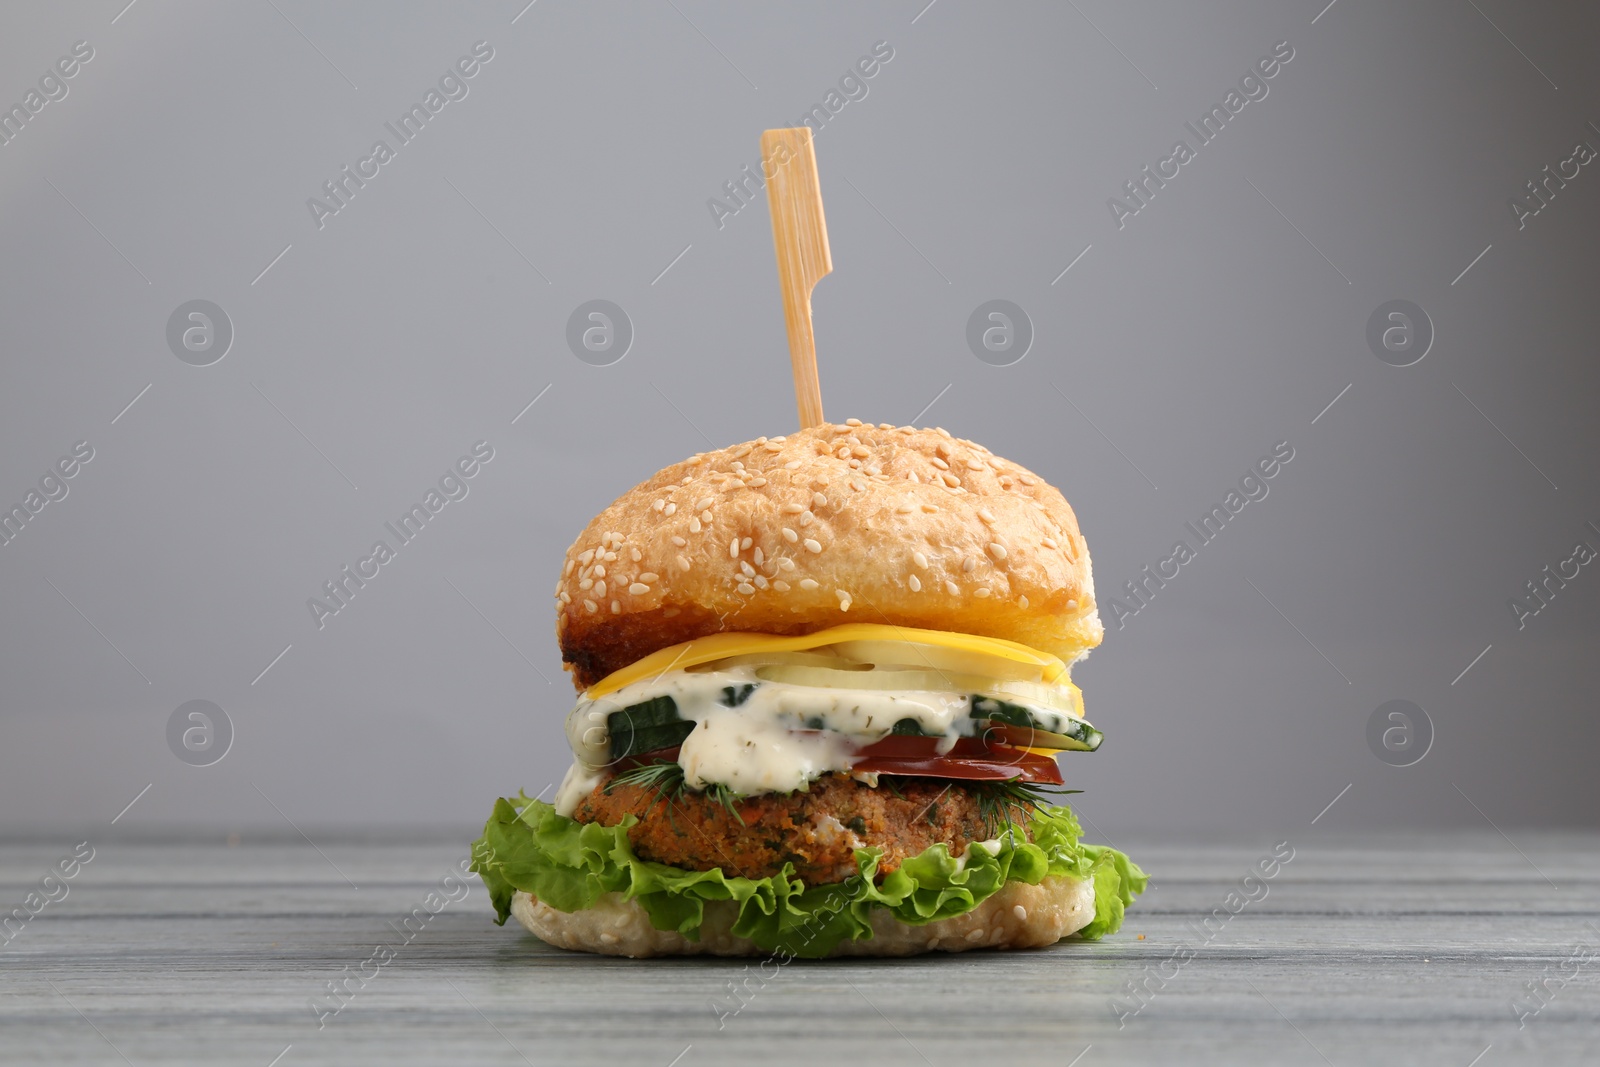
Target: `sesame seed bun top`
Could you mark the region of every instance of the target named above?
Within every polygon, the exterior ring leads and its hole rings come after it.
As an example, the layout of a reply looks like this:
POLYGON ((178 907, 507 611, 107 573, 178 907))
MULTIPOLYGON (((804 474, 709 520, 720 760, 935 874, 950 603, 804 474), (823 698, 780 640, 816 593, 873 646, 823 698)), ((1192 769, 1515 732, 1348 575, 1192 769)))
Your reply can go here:
POLYGON ((718 632, 808 633, 846 622, 874 622, 975 634, 1022 642, 1071 662, 1101 641, 1088 552, 1072 510, 1059 491, 1029 471, 942 430, 868 425, 851 420, 699 454, 662 470, 599 513, 569 549, 556 590, 557 628, 564 660, 580 690, 659 648, 718 632))

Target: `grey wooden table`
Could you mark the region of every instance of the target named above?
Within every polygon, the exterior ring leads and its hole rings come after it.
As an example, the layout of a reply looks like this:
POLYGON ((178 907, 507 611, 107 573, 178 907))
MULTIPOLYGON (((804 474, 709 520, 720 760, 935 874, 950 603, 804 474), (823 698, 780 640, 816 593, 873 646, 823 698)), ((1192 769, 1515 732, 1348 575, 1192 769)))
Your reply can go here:
MULTIPOLYGON (((0 1059, 7 1063, 382 1064, 426 1063, 696 1065, 750 1063, 950 1065, 989 1062, 1088 1067, 1119 1063, 1477 1064, 1600 1063, 1600 837, 1511 831, 1354 840, 1310 830, 1272 880, 1241 881, 1274 844, 1122 842, 1156 877, 1122 934, 1098 943, 1069 943, 1041 952, 756 967, 716 960, 625 961, 567 954, 491 922, 482 885, 444 880, 465 853, 465 841, 361 842, 313 831, 322 853, 302 839, 136 839, 93 842, 95 853, 26 926, 13 922, 0 952, 0 1059), (433 890, 457 897, 426 922, 401 923, 433 890), (330 998, 328 983, 343 977, 353 995, 330 998), (394 958, 373 963, 376 945, 391 946, 394 958)), ((0 911, 16 907, 79 838, 50 836, 0 842, 0 911)))

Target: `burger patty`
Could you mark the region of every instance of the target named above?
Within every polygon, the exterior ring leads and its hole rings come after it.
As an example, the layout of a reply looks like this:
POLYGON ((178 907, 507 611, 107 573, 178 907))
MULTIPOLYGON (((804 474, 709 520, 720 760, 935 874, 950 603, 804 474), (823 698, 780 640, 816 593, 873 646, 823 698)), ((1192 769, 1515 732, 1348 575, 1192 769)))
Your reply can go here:
POLYGON ((885 875, 934 844, 947 843, 953 856, 961 854, 970 842, 989 839, 999 826, 987 817, 977 795, 961 782, 899 777, 891 786, 873 787, 837 772, 813 781, 808 792, 757 795, 732 801, 738 817, 709 794, 685 790, 670 798, 662 797, 655 788, 607 781, 581 801, 572 815, 576 820, 614 827, 631 813, 640 820, 627 832, 636 856, 691 871, 721 868, 726 874, 759 879, 778 874, 786 862, 807 885, 833 884, 856 873, 855 849, 871 846, 883 850, 877 871, 885 875))

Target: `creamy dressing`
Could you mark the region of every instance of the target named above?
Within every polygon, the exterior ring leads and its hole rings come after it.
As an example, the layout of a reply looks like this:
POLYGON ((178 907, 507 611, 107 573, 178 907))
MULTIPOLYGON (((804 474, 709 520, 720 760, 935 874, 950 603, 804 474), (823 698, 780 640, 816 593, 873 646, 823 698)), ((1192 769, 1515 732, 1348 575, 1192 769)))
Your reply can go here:
MULTIPOLYGON (((662 696, 671 697, 681 718, 697 724, 680 745, 678 763, 684 768, 686 785, 697 790, 717 783, 743 795, 800 790, 826 773, 850 771, 862 748, 889 735, 898 721, 912 719, 924 734, 940 738, 937 752, 949 752, 959 737, 975 735, 978 721, 970 717, 972 700, 966 692, 832 688, 762 680, 752 664, 713 670, 677 670, 636 682, 596 700, 581 697, 566 721, 566 734, 576 757, 553 801, 558 812, 567 816, 604 778, 611 748, 606 718, 614 712, 662 696)), ((1063 724, 1073 717, 1029 707, 1042 720, 1057 715, 1063 724)), ((1040 723, 1047 729, 1059 729, 1059 724, 1040 723)))

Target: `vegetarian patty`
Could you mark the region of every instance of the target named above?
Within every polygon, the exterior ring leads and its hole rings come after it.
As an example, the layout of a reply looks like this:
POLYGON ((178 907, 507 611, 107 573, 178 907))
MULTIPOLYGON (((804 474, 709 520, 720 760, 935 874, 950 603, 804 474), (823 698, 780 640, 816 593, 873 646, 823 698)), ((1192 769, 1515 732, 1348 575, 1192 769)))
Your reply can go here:
POLYGON ((691 871, 720 868, 727 874, 759 879, 777 874, 787 861, 809 886, 843 881, 856 872, 854 850, 872 845, 884 851, 877 871, 885 875, 935 843, 945 842, 954 856, 962 853, 970 842, 993 837, 1002 824, 994 805, 982 803, 977 787, 931 779, 885 777, 876 788, 837 772, 813 781, 808 792, 757 795, 732 801, 738 817, 709 794, 684 790, 669 800, 652 787, 606 782, 579 803, 572 818, 614 827, 629 813, 640 819, 628 832, 636 856, 691 871))

